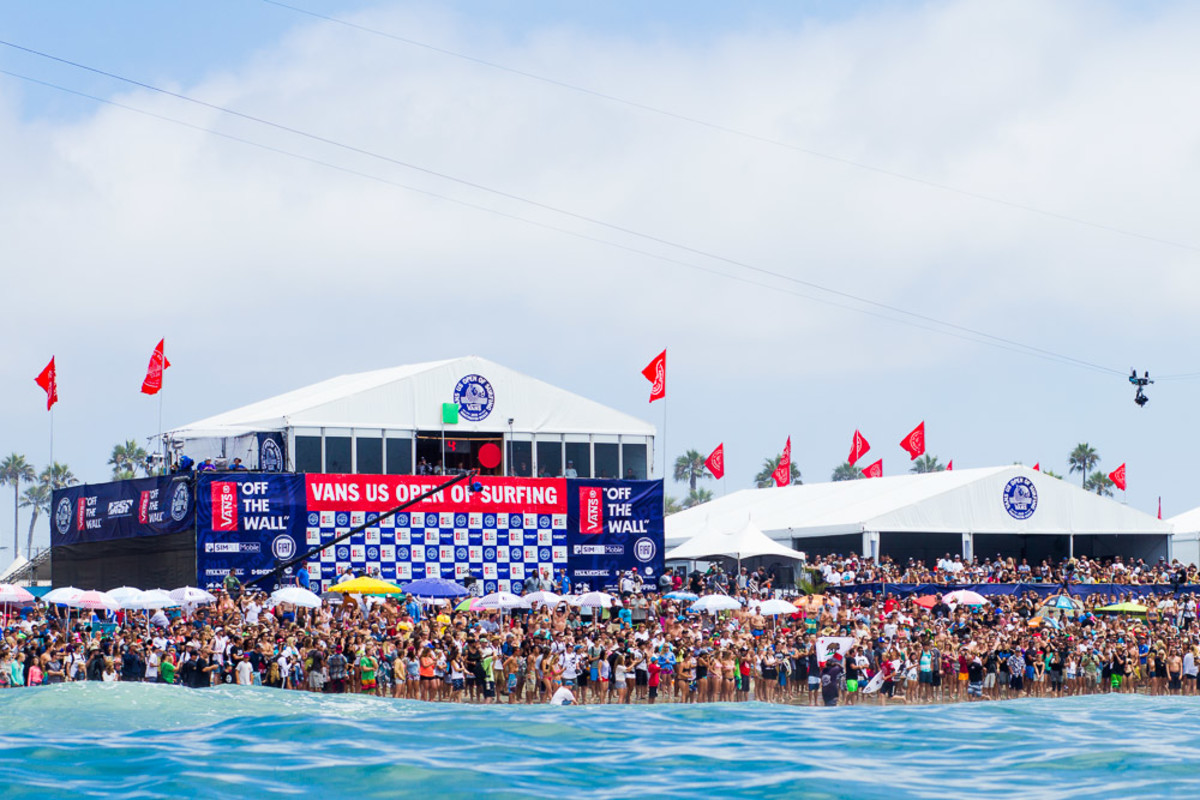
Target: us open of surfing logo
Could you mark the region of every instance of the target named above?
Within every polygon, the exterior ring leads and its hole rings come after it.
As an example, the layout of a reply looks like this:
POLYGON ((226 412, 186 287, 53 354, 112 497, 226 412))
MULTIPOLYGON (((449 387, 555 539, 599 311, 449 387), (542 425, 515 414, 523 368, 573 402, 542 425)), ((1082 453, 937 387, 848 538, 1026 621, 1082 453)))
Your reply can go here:
POLYGON ((69 528, 72 517, 72 505, 69 498, 63 496, 60 500, 56 509, 55 518, 55 525, 60 535, 65 535, 69 528))
POLYGON ((1015 477, 1008 482, 1004 489, 1003 500, 1006 511, 1014 518, 1020 520, 1028 519, 1035 512, 1037 505, 1037 493, 1036 488, 1031 480, 1025 477, 1015 477))
POLYGON ((482 421, 492 412, 495 402, 495 395, 491 384, 483 377, 476 374, 466 376, 459 380, 454 389, 453 402, 458 404, 460 416, 469 421, 475 422, 482 421))

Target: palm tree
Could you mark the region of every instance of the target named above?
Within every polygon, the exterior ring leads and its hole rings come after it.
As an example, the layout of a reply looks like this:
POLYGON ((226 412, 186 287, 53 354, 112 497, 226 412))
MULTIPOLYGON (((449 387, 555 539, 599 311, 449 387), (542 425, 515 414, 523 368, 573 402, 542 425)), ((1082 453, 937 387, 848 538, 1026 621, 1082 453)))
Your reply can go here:
POLYGON ((120 480, 135 477, 138 470, 142 469, 149 476, 150 470, 147 460, 148 455, 146 450, 138 445, 135 440, 131 439, 114 446, 108 463, 113 469, 113 480, 120 480))
POLYGON ((1050 477, 1061 479, 1062 477, 1061 475, 1049 469, 1041 470, 1042 474, 1046 475, 1050 477))
POLYGON ((672 514, 677 513, 682 510, 677 499, 669 496, 665 496, 664 501, 664 516, 668 516, 672 514))
POLYGON ((31 508, 31 516, 27 539, 26 553, 31 556, 33 552, 33 539, 37 520, 40 512, 49 514, 52 492, 47 484, 39 482, 27 487, 21 496, 20 503, 21 508, 31 508))
POLYGON ((683 509, 690 508, 713 500, 713 493, 709 490, 700 487, 700 489, 692 490, 684 500, 682 504, 683 509))
POLYGON ((910 468, 910 472, 919 474, 923 474, 944 471, 946 466, 940 464, 936 456, 926 455, 916 459, 910 468))
POLYGON ((21 483, 32 483, 36 476, 34 467, 26 461, 25 457, 16 453, 12 453, 0 463, 0 485, 11 485, 13 489, 14 511, 14 543, 13 554, 14 560, 19 557, 19 488, 21 483))
POLYGON ((830 479, 833 481, 857 480, 865 477, 860 469, 847 461, 835 468, 830 479))
POLYGON ((1113 482, 1106 474, 1099 470, 1095 470, 1087 479, 1083 487, 1089 491, 1093 491, 1101 496, 1111 497, 1113 494, 1112 490, 1113 482))
POLYGON ((688 481, 690 491, 694 493, 697 489, 697 480, 710 478, 705 465, 705 457, 699 452, 695 450, 689 450, 684 454, 678 457, 674 465, 674 480, 678 482, 688 481))
POLYGON ((50 490, 65 488, 80 483, 67 465, 56 462, 44 469, 38 476, 39 483, 46 485, 50 490))
MULTIPOLYGON (((782 453, 772 458, 765 459, 761 470, 755 477, 755 484, 757 488, 768 488, 775 485, 773 474, 778 467, 782 457, 782 453)), ((800 485, 802 483, 800 470, 796 466, 793 461, 790 465, 790 484, 800 485)))
POLYGON ((1087 476, 1099 462, 1100 458, 1093 447, 1086 443, 1079 443, 1069 456, 1069 473, 1079 472, 1081 476, 1081 485, 1087 490, 1087 476))

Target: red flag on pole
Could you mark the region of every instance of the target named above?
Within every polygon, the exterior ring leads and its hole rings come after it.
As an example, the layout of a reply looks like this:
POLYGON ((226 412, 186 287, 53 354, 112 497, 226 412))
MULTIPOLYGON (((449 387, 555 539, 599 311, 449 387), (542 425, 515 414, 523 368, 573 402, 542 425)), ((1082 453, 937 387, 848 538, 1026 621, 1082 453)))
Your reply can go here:
POLYGON ((789 436, 777 467, 773 472, 772 476, 777 487, 782 487, 790 484, 791 456, 791 445, 789 436))
POLYGON ((848 463, 852 465, 870 450, 870 446, 866 439, 861 435, 860 431, 856 429, 852 441, 852 445, 850 453, 848 457, 848 463))
POLYGON ((720 443, 705 461, 706 468, 712 473, 715 478, 719 480, 724 477, 724 466, 723 443, 720 443))
POLYGON ((1108 475, 1113 484, 1122 491, 1126 491, 1126 466, 1124 463, 1108 475))
POLYGON ((1033 466, 1033 470, 1038 471, 1040 471, 1040 461, 1033 466))
POLYGON ((953 469, 953 460, 951 459, 948 463, 946 467, 946 471, 952 471, 953 469))
POLYGON ((866 478, 879 478, 883 476, 882 458, 875 462, 863 470, 862 473, 866 478))
POLYGON ((649 400, 650 403, 665 397, 665 377, 666 349, 656 357, 642 371, 643 376, 652 383, 652 387, 649 400))
POLYGON ((48 411, 58 400, 55 359, 53 356, 47 365, 35 379, 36 384, 45 391, 47 396, 47 403, 46 407, 48 411))
POLYGON ((1160 520, 1162 519, 1161 496, 1158 499, 1158 519, 1160 520))
POLYGON ((910 460, 914 460, 918 457, 925 453, 925 423, 922 421, 899 445, 910 454, 910 460))
POLYGON ((163 371, 171 365, 164 355, 164 339, 157 344, 152 354, 144 381, 141 388, 141 392, 150 395, 156 394, 162 389, 163 371))

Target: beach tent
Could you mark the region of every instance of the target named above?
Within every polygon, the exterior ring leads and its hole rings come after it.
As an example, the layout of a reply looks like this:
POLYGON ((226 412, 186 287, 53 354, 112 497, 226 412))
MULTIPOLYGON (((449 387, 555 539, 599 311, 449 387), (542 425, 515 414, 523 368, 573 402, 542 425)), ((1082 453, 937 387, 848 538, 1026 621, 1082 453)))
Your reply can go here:
POLYGON ((665 560, 699 560, 712 557, 723 556, 740 560, 761 556, 774 556, 798 560, 803 560, 804 554, 770 538, 752 522, 748 520, 738 528, 724 530, 713 527, 706 528, 690 539, 678 545, 666 554, 665 560))
POLYGON ((873 557, 889 556, 902 562, 911 556, 931 563, 948 554, 1026 557, 1030 563, 1071 554, 1102 558, 1118 555, 1153 560, 1166 556, 1172 525, 1122 503, 1082 490, 1079 485, 1021 466, 1004 466, 844 481, 738 491, 665 517, 665 538, 668 549, 684 544, 711 528, 722 532, 740 528, 748 517, 773 540, 812 555, 861 553, 873 557))

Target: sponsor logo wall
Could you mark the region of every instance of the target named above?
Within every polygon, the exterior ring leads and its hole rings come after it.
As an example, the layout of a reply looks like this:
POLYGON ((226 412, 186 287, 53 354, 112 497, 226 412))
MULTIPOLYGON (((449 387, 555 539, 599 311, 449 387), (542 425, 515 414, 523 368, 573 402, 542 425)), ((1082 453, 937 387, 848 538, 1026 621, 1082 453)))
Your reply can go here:
POLYGON ((53 491, 51 508, 51 546, 55 547, 127 538, 179 533, 192 529, 195 523, 195 506, 191 482, 188 478, 155 477, 102 484, 86 484, 53 491))
MULTIPOLYGON (((485 591, 523 591, 525 580, 536 574, 551 576, 567 570, 574 584, 597 588, 616 586, 618 572, 635 568, 652 580, 661 573, 663 548, 662 489, 661 481, 599 481, 481 477, 482 490, 473 493, 465 480, 402 512, 390 515, 346 540, 318 551, 306 562, 312 582, 322 589, 347 568, 398 582, 433 576, 462 581, 469 577, 483 581, 485 591)), ((427 476, 323 475, 233 475, 201 476, 198 489, 197 540, 199 585, 216 586, 231 567, 243 580, 265 574, 276 565, 325 544, 376 515, 435 488, 445 481, 427 476)), ((290 583, 295 574, 288 572, 278 582, 290 583)))

